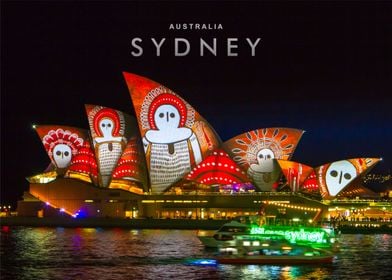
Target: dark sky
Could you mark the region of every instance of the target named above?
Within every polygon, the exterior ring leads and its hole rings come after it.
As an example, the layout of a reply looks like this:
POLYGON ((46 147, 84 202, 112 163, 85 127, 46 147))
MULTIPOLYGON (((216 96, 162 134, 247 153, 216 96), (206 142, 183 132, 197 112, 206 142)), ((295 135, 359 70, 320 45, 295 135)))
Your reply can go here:
POLYGON ((331 161, 356 157, 383 157, 384 161, 375 168, 375 172, 390 172, 392 163, 392 131, 391 127, 392 83, 392 5, 384 2, 279 2, 275 3, 207 2, 191 3, 169 2, 83 2, 2 2, 1 14, 1 202, 15 202, 29 188, 25 177, 41 172, 48 165, 49 160, 35 131, 31 128, 32 124, 61 124, 87 128, 84 103, 108 106, 133 114, 132 104, 121 71, 133 72, 161 83, 178 93, 206 118, 224 140, 253 129, 278 126, 298 128, 306 130, 292 159, 315 167, 331 161), (169 23, 221 23, 224 30, 169 30, 169 23), (199 37, 209 41, 216 37, 218 41, 218 56, 199 57, 199 37), (190 56, 174 57, 174 37, 186 38, 191 44, 190 56), (226 38, 239 38, 238 57, 226 57, 226 38), (135 37, 143 38, 144 55, 138 58, 131 55, 131 40, 135 37), (245 41, 246 37, 263 39, 256 49, 256 56, 252 57, 245 41), (156 57, 151 40, 152 36, 157 39, 166 38, 160 57, 156 57))

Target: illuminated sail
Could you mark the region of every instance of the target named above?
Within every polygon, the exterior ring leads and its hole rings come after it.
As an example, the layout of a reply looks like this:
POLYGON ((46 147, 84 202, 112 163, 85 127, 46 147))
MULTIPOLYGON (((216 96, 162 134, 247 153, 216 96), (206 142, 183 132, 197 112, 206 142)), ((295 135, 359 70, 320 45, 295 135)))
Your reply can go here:
POLYGON ((290 188, 293 192, 299 191, 303 184, 306 178, 310 175, 313 170, 313 168, 304 164, 296 162, 283 160, 278 160, 279 165, 287 181, 287 183, 290 188))
POLYGON ((220 141, 219 137, 213 129, 201 115, 190 105, 186 101, 169 89, 155 82, 143 77, 128 73, 124 73, 124 75, 130 94, 138 121, 149 172, 152 191, 156 193, 162 193, 175 183, 179 181, 207 156, 220 145, 220 141))
POLYGON ((143 149, 141 145, 139 137, 134 136, 129 140, 127 145, 116 167, 113 172, 110 188, 119 188, 138 193, 142 193, 147 190, 147 169, 143 149))
POLYGON ((121 156, 126 145, 127 144, 130 130, 127 126, 130 121, 130 117, 120 111, 106 107, 94 105, 85 105, 87 114, 96 157, 99 171, 99 185, 103 187, 108 187, 110 183, 112 172, 121 156))
POLYGON ((348 186, 358 177, 363 175, 371 168, 382 159, 376 158, 356 158, 352 159, 342 160, 322 165, 314 170, 316 174, 318 183, 320 187, 321 196, 325 199, 330 199, 338 195, 342 190, 348 186))
POLYGON ((280 174, 280 168, 277 159, 289 160, 292 155, 304 131, 290 128, 265 128, 244 133, 233 138, 223 143, 223 147, 238 165, 246 171, 248 175, 259 189, 263 191, 271 191, 276 184, 280 174))
POLYGON ((227 153, 222 150, 217 150, 207 157, 193 169, 186 177, 189 180, 194 181, 201 184, 212 185, 218 184, 219 185, 227 185, 232 184, 249 182, 249 179, 246 175, 228 155, 227 153))
POLYGON ((91 147, 89 141, 85 141, 85 142, 76 155, 72 158, 70 166, 66 174, 66 177, 80 180, 92 183, 95 185, 98 185, 98 169, 96 160, 94 152, 91 147))
POLYGON ((56 168, 57 173, 62 174, 66 171, 70 164, 73 157, 83 145, 86 141, 87 137, 87 133, 85 130, 73 127, 68 126, 52 125, 35 126, 36 133, 37 132, 52 163, 56 168))
POLYGON ((320 191, 319 186, 316 174, 313 168, 309 175, 304 181, 302 185, 301 187, 300 185, 300 191, 303 192, 312 194, 316 195, 320 195, 320 191))

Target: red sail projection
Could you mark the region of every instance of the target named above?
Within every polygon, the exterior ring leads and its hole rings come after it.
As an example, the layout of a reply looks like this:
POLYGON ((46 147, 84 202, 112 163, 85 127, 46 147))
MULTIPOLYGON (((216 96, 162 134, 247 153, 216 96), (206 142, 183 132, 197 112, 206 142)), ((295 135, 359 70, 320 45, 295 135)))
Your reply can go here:
POLYGON ((221 144, 219 137, 214 130, 202 116, 190 105, 186 101, 169 89, 149 79, 130 73, 124 73, 124 75, 134 107, 137 118, 142 139, 148 167, 152 192, 157 193, 162 193, 175 183, 182 179, 188 173, 208 155, 221 144))
POLYGON ((320 189, 321 196, 325 199, 330 199, 336 196, 346 187, 358 177, 363 175, 378 162, 382 159, 376 158, 357 158, 351 159, 343 160, 325 164, 315 169, 317 179, 320 189))
POLYGON ((72 158, 70 166, 66 174, 66 177, 77 179, 84 181, 93 183, 94 185, 98 185, 98 169, 94 153, 88 141, 86 141, 75 156, 72 158))
POLYGON ((296 162, 283 160, 278 160, 279 165, 287 181, 288 185, 293 192, 295 192, 299 191, 303 184, 306 178, 310 175, 313 170, 313 168, 304 164, 296 162))
POLYGON ((40 126, 35 126, 35 129, 41 139, 47 153, 53 164, 56 168, 57 173, 63 174, 69 166, 73 157, 77 154, 78 151, 86 141, 87 137, 87 133, 85 130, 73 127, 68 126, 52 125, 44 125, 40 126))
POLYGON ((286 160, 290 159, 304 131, 302 130, 287 128, 265 128, 244 133, 233 138, 223 143, 223 148, 243 170, 245 170, 256 186, 262 191, 269 191, 273 190, 273 186, 277 185, 280 173, 280 167, 275 159, 282 159, 286 160))
POLYGON ((127 127, 130 117, 120 111, 101 106, 93 105, 85 105, 89 123, 91 133, 93 140, 93 145, 95 152, 99 173, 99 185, 102 187, 108 187, 110 183, 112 172, 121 156, 129 138, 129 130, 127 127))
POLYGON ((304 181, 301 187, 300 186, 300 191, 318 195, 320 194, 319 185, 317 179, 316 172, 315 174, 314 168, 310 173, 309 175, 304 181))
POLYGON ((143 149, 141 145, 139 137, 134 136, 129 140, 127 145, 116 167, 113 172, 110 188, 119 188, 127 190, 133 192, 142 194, 145 191, 147 191, 147 169, 143 149))
POLYGON ((201 184, 212 185, 218 184, 219 185, 227 185, 232 184, 249 182, 250 180, 246 175, 228 155, 227 153, 222 150, 218 150, 213 152, 210 156, 208 156, 200 163, 187 175, 187 179, 201 184))

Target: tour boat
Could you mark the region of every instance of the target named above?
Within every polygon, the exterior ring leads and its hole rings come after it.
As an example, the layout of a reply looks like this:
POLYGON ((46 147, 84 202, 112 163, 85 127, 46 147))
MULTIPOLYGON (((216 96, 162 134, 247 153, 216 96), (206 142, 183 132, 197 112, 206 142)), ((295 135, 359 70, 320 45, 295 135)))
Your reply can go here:
POLYGON ((215 258, 219 264, 280 264, 284 265, 299 264, 308 264, 331 263, 333 260, 334 256, 332 252, 326 250, 318 249, 309 246, 293 244, 280 235, 234 235, 234 245, 230 245, 220 248, 219 253, 215 258))
POLYGON ((337 237, 332 228, 309 226, 293 226, 271 225, 264 225, 260 226, 240 223, 235 220, 225 224, 213 234, 209 235, 199 230, 198 237, 205 247, 214 248, 219 248, 221 247, 235 244, 233 236, 246 234, 255 235, 262 235, 275 234, 284 236, 290 243, 300 244, 313 246, 315 248, 332 249, 337 250, 338 248, 337 237))
POLYGON ((237 221, 233 221, 224 224, 221 228, 219 228, 212 236, 203 231, 199 231, 197 237, 202 242, 205 247, 212 248, 216 248, 229 245, 234 245, 234 241, 233 236, 234 235, 249 233, 250 229, 249 225, 241 223, 237 221))

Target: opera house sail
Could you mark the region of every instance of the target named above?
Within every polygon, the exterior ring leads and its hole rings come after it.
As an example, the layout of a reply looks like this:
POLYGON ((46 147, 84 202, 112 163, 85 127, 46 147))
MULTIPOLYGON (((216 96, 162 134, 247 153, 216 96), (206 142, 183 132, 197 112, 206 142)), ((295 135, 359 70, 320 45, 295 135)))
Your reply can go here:
POLYGON ((88 136, 87 131, 82 129, 68 126, 56 125, 35 125, 34 127, 41 140, 44 147, 51 161, 51 165, 55 171, 59 174, 64 174, 67 170, 70 165, 72 160, 78 152, 88 140, 88 136))
POLYGON ((286 179, 288 185, 293 192, 300 191, 305 181, 313 171, 313 168, 305 164, 292 161, 284 160, 278 160, 278 163, 282 171, 282 172, 286 179))
POLYGON ((371 169, 377 163, 382 159, 376 158, 356 158, 354 159, 350 159, 337 161, 330 163, 328 163, 316 168, 315 171, 317 178, 321 195, 323 199, 330 199, 335 197, 353 182, 357 178, 363 175, 371 169))
POLYGON ((186 177, 187 180, 197 183, 197 187, 202 190, 211 192, 212 191, 222 192, 229 191, 238 191, 245 187, 244 191, 248 191, 250 180, 244 171, 241 170, 223 149, 217 149, 196 166, 192 170, 186 177), (218 186, 218 190, 214 188, 218 186))
MULTIPOLYGON (((89 153, 86 146, 86 155, 94 155, 94 159, 89 158, 94 167, 92 175, 98 179, 97 185, 101 187, 118 188, 137 193, 142 193, 147 190, 146 167, 136 121, 133 117, 121 111, 106 107, 88 104, 85 105, 92 141, 91 148, 89 153)), ((83 168, 82 173, 88 173, 90 169, 83 168)))
POLYGON ((286 128, 265 128, 247 132, 237 136, 223 143, 223 147, 226 151, 248 175, 260 191, 269 191, 276 190, 278 181, 280 174, 280 168, 277 159, 289 160, 291 157, 304 131, 296 129, 286 128))
POLYGON ((130 73, 124 73, 125 78, 134 107, 139 126, 149 171, 151 188, 153 193, 162 193, 169 189, 172 185, 180 180, 205 158, 206 156, 219 147, 221 141, 215 131, 201 115, 188 103, 174 92, 160 84, 146 78, 130 73))

